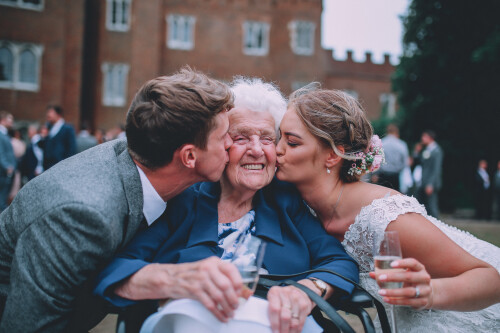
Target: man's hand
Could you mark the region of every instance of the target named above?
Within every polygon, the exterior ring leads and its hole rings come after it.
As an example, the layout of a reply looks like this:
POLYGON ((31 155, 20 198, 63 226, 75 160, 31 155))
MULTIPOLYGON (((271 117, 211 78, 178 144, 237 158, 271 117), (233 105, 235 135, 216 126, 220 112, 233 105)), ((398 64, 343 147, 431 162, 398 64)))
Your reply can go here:
POLYGON ((146 266, 119 285, 114 292, 121 297, 134 300, 175 298, 190 298, 200 302, 220 320, 225 322, 234 315, 234 311, 239 305, 238 298, 242 293, 243 288, 241 276, 235 266, 229 263, 222 261, 218 258, 213 257, 192 263, 172 264, 151 264, 146 266))

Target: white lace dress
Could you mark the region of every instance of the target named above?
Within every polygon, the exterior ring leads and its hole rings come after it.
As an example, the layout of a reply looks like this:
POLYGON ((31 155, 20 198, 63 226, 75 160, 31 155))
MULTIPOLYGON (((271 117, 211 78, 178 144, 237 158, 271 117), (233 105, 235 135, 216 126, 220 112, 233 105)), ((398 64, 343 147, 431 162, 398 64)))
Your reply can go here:
MULTIPOLYGON (((424 208, 415 198, 402 195, 396 195, 374 200, 370 205, 363 207, 353 223, 348 230, 342 243, 346 250, 359 264, 361 285, 367 289, 371 294, 382 300, 378 293, 378 287, 375 281, 368 276, 368 272, 375 270, 372 251, 374 241, 380 242, 381 236, 390 222, 395 220, 399 215, 411 212, 421 214, 436 226, 451 239, 464 249, 474 256, 490 264, 500 271, 500 248, 476 238, 468 233, 446 224, 432 217, 428 216, 424 208)), ((404 332, 500 332, 500 303, 482 310, 473 312, 463 312, 432 310, 424 310, 418 311, 408 307, 399 306, 396 310, 398 331, 404 332)))

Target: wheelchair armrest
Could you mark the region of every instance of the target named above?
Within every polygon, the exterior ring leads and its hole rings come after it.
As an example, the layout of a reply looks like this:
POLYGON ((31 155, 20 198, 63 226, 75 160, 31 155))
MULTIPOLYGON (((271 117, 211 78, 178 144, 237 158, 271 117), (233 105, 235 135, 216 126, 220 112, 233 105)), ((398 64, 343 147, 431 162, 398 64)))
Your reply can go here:
POLYGON ((374 306, 372 298, 372 296, 363 290, 357 289, 355 289, 353 293, 351 295, 350 302, 362 307, 365 308, 373 307, 374 306))

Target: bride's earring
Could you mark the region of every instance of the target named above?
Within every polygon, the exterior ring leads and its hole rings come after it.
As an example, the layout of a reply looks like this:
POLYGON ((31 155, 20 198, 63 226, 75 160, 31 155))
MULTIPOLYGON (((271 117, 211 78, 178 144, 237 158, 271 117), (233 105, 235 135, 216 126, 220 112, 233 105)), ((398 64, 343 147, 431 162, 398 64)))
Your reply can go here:
POLYGON ((326 168, 327 173, 330 174, 331 172, 329 168, 326 168))

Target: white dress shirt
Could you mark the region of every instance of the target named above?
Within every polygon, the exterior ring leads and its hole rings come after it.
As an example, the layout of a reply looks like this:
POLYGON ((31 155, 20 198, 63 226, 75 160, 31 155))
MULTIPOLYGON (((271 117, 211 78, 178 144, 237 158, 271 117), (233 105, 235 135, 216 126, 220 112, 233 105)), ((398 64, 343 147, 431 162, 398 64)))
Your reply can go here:
POLYGON ((162 215, 166 208, 167 204, 160 196, 154 188, 145 174, 141 168, 136 165, 139 172, 143 193, 143 203, 144 201, 143 209, 143 213, 147 222, 149 226, 157 219, 162 215))

